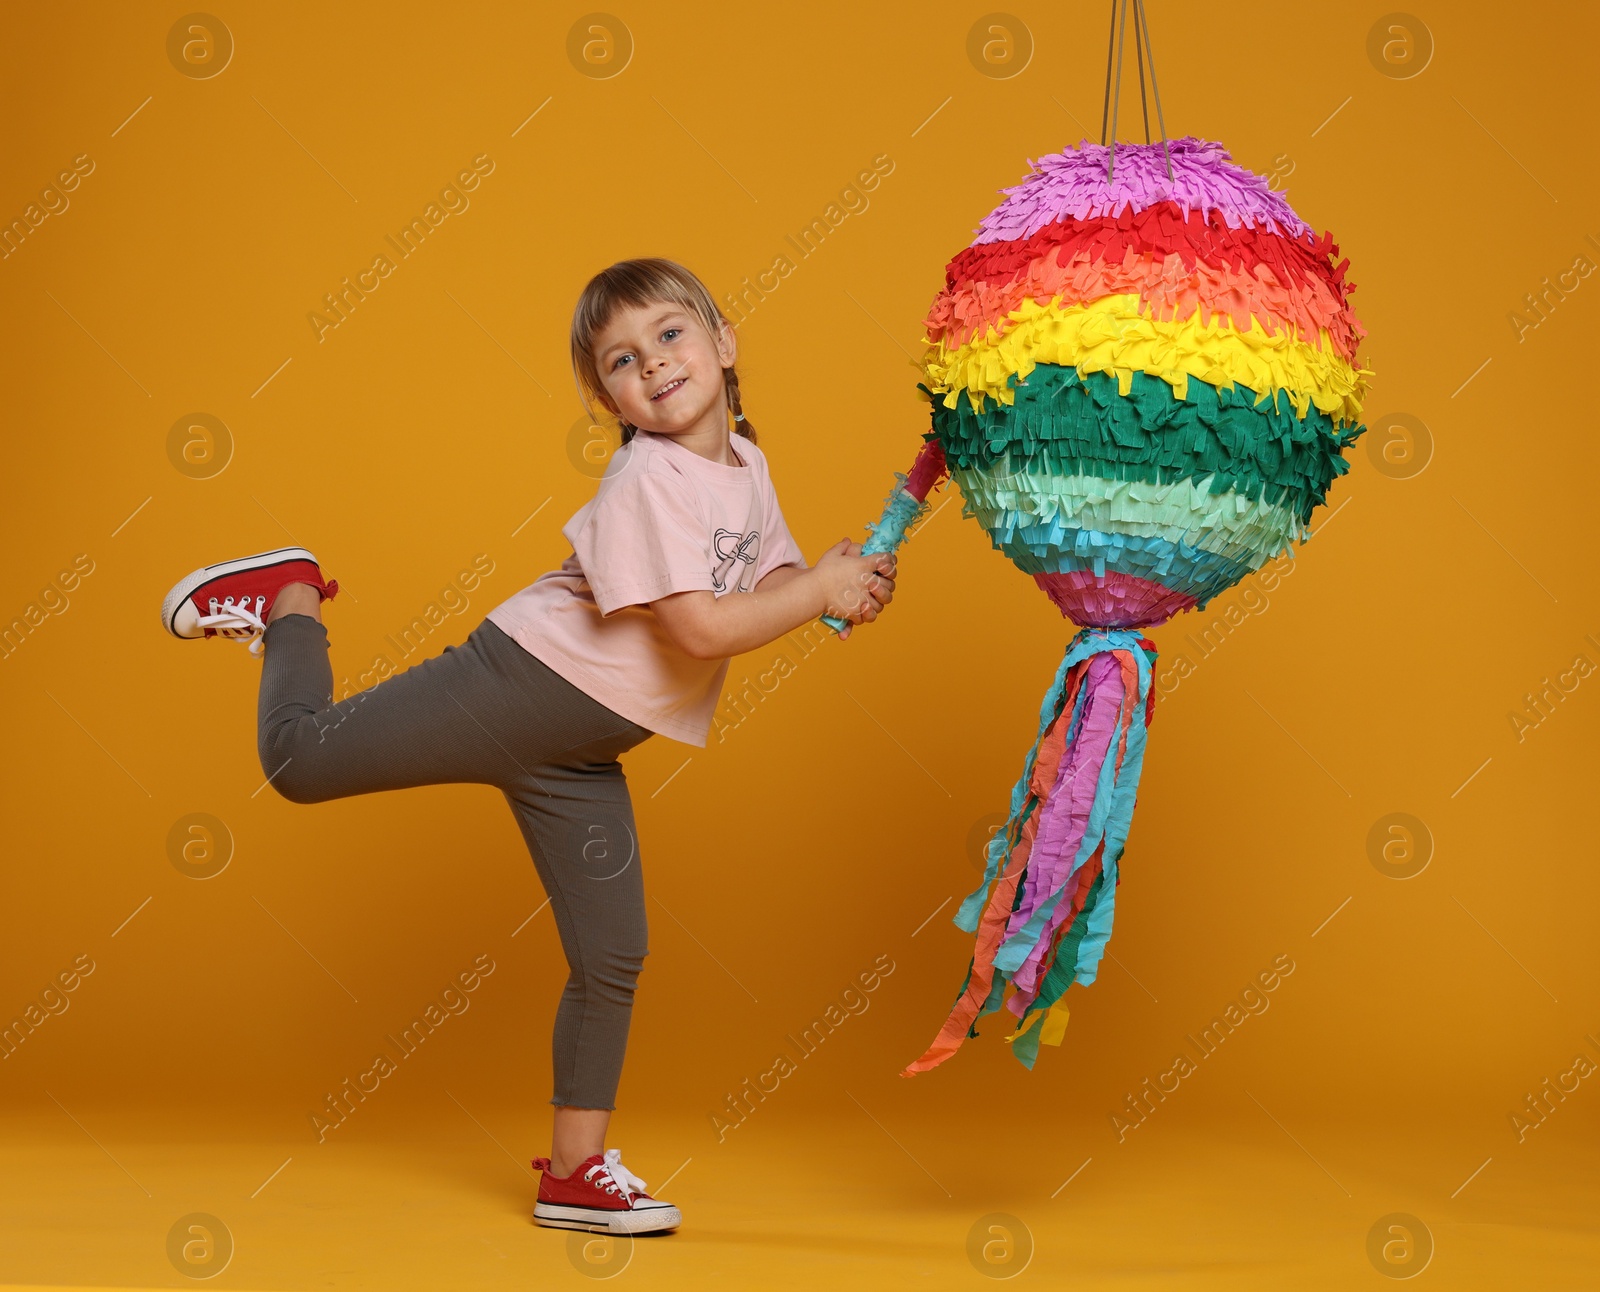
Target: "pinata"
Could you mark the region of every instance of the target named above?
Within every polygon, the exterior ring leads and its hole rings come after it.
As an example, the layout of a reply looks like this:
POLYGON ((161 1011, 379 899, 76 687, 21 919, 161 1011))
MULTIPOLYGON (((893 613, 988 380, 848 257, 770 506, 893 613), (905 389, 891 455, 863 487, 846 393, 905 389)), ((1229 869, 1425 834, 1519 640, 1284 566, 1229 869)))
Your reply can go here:
POLYGON ((1063 995, 1072 983, 1092 984, 1112 930, 1115 898, 1153 709, 1156 645, 1142 632, 1209 601, 1310 535, 1309 521, 1347 465, 1343 453, 1357 437, 1368 376, 1356 353, 1365 331, 1350 309, 1346 264, 1329 235, 1316 235, 1264 178, 1235 164, 1221 144, 1188 137, 1142 145, 1086 143, 1038 160, 951 263, 928 317, 922 388, 932 403, 931 430, 909 477, 902 477, 866 550, 891 549, 928 509, 927 491, 946 471, 962 492, 964 513, 1078 626, 1042 704, 1036 736, 986 855, 984 876, 952 918, 977 944, 955 1004, 932 1045, 901 1073, 909 1077, 944 1062, 1002 1002, 1017 1021, 1006 1041, 1030 1069, 1041 1043, 1060 1044, 1068 1017, 1063 995))

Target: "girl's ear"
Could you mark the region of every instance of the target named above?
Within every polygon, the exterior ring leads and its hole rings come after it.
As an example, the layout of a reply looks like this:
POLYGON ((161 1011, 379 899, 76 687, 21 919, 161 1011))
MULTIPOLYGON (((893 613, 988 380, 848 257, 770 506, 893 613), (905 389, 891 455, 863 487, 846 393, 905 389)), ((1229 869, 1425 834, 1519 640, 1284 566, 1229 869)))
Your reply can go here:
POLYGON ((719 328, 715 340, 721 366, 725 369, 734 367, 737 360, 738 347, 736 334, 726 318, 720 320, 719 328))

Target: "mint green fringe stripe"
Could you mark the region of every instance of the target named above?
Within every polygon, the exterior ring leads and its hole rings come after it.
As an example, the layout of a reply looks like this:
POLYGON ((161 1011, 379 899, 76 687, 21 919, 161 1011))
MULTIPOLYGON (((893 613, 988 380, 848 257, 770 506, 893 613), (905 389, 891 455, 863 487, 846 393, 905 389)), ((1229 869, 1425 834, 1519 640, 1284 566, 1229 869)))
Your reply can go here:
POLYGON ((1211 481, 1186 479, 1159 484, 1136 480, 1115 480, 1093 475, 1053 476, 1031 471, 1006 470, 1006 462, 997 462, 986 470, 959 467, 951 471, 971 514, 992 531, 1002 519, 1012 524, 1020 517, 1029 517, 1035 527, 1057 526, 1159 539, 1173 545, 1185 544, 1254 568, 1304 536, 1304 526, 1293 511, 1260 498, 1213 490, 1211 481))

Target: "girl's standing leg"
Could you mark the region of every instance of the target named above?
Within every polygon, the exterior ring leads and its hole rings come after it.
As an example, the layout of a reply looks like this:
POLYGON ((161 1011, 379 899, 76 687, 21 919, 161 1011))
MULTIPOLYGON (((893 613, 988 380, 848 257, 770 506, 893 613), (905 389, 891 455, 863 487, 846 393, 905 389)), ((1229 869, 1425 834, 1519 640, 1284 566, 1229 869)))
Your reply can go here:
POLYGON ((601 1152, 621 1073, 636 983, 648 951, 642 872, 631 804, 618 755, 650 733, 629 723, 629 729, 615 731, 564 752, 561 763, 532 766, 530 783, 507 793, 544 884, 570 971, 557 1011, 552 1037, 555 1118, 551 1158, 553 1174, 564 1176, 591 1155, 601 1152))

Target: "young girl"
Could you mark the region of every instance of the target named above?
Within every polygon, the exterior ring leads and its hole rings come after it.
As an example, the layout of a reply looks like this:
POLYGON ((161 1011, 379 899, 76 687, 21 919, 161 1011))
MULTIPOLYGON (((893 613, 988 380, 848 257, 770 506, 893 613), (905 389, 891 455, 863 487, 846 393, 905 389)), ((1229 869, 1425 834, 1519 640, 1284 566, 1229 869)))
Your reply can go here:
POLYGON ((894 556, 865 556, 846 538, 807 567, 784 522, 765 460, 741 405, 734 332, 699 279, 672 261, 649 259, 618 263, 589 281, 574 311, 570 353, 581 392, 618 418, 623 437, 594 496, 563 528, 573 554, 497 608, 462 644, 335 705, 320 606, 338 591, 306 549, 288 548, 205 567, 176 584, 162 604, 163 625, 178 638, 239 638, 264 657, 258 709, 258 745, 263 771, 285 799, 306 803, 404 787, 459 782, 494 785, 510 802, 549 900, 570 971, 553 1026, 554 1118, 551 1156, 533 1161, 542 1173, 534 1219, 556 1227, 636 1234, 676 1228, 681 1212, 651 1195, 604 1140, 617 1089, 647 930, 632 807, 619 755, 657 733, 703 748, 731 657, 755 649, 828 612, 855 624, 873 621, 893 597, 894 556))

